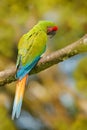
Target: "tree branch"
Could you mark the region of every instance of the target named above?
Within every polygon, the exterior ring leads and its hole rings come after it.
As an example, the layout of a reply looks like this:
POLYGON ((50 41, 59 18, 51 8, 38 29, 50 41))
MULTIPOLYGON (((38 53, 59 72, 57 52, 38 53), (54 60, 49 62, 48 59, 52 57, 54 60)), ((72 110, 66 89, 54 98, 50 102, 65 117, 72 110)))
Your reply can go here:
MULTIPOLYGON (((41 58, 37 64, 32 70, 30 73, 30 75, 33 74, 37 73, 50 67, 51 66, 52 66, 69 58, 75 55, 79 54, 83 52, 87 52, 87 34, 84 36, 79 40, 71 44, 64 48, 54 52, 48 55, 41 58)), ((7 84, 5 83, 10 83, 16 80, 15 77, 16 69, 14 65, 12 68, 5 70, 0 72, 0 86, 7 84)))

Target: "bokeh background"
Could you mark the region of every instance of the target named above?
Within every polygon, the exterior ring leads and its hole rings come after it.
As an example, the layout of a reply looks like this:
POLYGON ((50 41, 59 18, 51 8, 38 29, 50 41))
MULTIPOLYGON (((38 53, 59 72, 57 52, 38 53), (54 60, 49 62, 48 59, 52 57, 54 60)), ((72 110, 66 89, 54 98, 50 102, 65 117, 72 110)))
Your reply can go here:
MULTIPOLYGON (((87 64, 87 54, 80 54, 82 55, 75 56, 65 61, 46 70, 35 75, 30 76, 28 85, 26 88, 25 94, 23 102, 22 110, 20 118, 13 121, 11 119, 11 115, 13 100, 15 92, 15 86, 16 82, 11 83, 4 86, 0 87, 0 130, 83 130, 87 130, 87 64)), ((87 33, 87 1, 85 0, 38 0, 0 0, 0 71, 11 67, 16 64, 17 50, 17 45, 19 40, 22 35, 28 31, 40 20, 50 20, 55 22, 59 26, 59 30, 54 38, 48 40, 46 54, 54 51, 64 47, 67 45, 72 43, 80 38, 87 33)))

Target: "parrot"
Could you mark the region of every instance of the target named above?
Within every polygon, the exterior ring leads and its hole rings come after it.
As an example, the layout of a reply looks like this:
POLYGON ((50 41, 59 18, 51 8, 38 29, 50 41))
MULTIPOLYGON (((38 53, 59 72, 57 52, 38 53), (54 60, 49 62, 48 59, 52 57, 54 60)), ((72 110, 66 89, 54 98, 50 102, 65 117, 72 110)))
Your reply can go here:
POLYGON ((45 52, 46 48, 47 37, 49 36, 53 36, 55 35, 57 30, 58 30, 58 26, 53 22, 44 20, 40 21, 36 24, 36 25, 20 38, 18 45, 18 53, 16 67, 16 74, 15 76, 17 80, 16 88, 16 92, 15 96, 14 101, 12 112, 12 119, 17 118, 20 116, 22 103, 24 92, 26 84, 29 74, 29 73, 34 67, 40 59, 43 53, 45 52))

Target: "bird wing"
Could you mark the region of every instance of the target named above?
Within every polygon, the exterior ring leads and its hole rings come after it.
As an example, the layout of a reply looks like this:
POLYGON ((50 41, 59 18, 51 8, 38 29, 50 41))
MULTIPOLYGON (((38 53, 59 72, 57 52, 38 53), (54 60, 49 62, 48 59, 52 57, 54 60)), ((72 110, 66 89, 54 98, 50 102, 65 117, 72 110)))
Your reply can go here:
POLYGON ((16 78, 22 79, 26 74, 30 72, 32 68, 33 68, 40 58, 40 57, 44 52, 46 48, 47 35, 46 34, 44 31, 37 31, 39 32, 35 32, 31 34, 28 34, 28 33, 24 35, 23 36, 20 40, 19 44, 18 45, 18 52, 17 65, 17 69, 16 78))

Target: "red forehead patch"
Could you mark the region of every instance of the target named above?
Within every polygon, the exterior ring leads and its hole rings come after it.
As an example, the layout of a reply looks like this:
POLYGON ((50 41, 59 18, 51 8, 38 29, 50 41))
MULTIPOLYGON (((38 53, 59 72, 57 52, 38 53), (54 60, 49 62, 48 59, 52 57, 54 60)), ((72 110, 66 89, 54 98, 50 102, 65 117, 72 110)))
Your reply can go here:
POLYGON ((52 29, 53 31, 57 31, 58 29, 57 25, 56 27, 55 25, 52 29))

